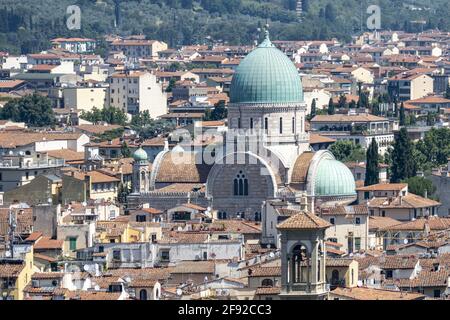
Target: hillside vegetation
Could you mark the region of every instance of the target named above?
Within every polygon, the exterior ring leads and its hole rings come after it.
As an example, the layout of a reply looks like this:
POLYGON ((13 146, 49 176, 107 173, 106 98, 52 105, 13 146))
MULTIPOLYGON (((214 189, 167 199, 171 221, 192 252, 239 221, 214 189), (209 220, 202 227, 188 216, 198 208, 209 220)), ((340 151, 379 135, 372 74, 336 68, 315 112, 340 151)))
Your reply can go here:
POLYGON ((130 0, 20 0, 2 0, 0 6, 0 50, 16 53, 27 53, 44 49, 49 46, 49 39, 62 36, 73 37, 81 36, 99 38, 105 34, 113 33, 125 35, 142 33, 153 39, 160 39, 167 42, 172 46, 221 40, 231 44, 248 44, 256 40, 259 35, 257 29, 268 22, 270 26, 272 37, 281 40, 325 39, 335 37, 348 41, 352 35, 365 30, 367 16, 366 11, 368 4, 379 4, 382 10, 382 29, 400 29, 412 32, 424 29, 437 28, 450 31, 450 22, 448 18, 448 0, 418 0, 414 1, 384 0, 303 0, 304 12, 300 20, 295 10, 297 0, 130 0), (71 31, 66 28, 66 7, 75 4, 79 5, 82 11, 81 30, 71 31), (119 25, 115 27, 115 2, 120 2, 120 16, 119 25), (420 25, 411 21, 425 20, 427 25, 420 25))

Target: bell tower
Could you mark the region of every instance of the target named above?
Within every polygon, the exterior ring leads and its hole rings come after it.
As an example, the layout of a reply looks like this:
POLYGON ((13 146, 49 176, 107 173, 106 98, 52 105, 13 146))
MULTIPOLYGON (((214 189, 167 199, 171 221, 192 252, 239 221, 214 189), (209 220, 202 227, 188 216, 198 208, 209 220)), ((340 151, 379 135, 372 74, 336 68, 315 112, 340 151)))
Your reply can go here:
POLYGON ((133 155, 134 162, 133 165, 133 193, 137 194, 147 192, 149 191, 150 179, 150 172, 149 167, 148 156, 146 152, 142 148, 138 148, 133 155))
POLYGON ((298 212, 280 223, 277 227, 281 234, 281 289, 280 298, 284 300, 324 300, 328 298, 329 289, 326 283, 326 253, 324 241, 325 235, 325 231, 330 225, 328 222, 315 215, 305 211, 298 211, 298 212))

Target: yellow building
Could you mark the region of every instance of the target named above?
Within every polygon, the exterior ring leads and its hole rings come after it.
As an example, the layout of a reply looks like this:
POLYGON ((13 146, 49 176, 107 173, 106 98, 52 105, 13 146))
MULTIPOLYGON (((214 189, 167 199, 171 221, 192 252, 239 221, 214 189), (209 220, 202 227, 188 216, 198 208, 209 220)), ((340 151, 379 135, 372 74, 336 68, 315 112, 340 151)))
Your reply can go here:
POLYGON ((358 261, 354 260, 355 259, 329 258, 327 256, 326 263, 326 275, 327 283, 332 287, 346 287, 351 288, 357 286, 358 278, 358 261))
POLYGON ((151 228, 143 227, 132 227, 128 222, 116 221, 97 221, 97 241, 101 243, 125 243, 144 242, 150 240, 146 237, 151 236, 151 228))
POLYGON ((10 258, 0 259, 0 299, 9 300, 23 300, 24 296, 23 291, 31 279, 33 272, 33 247, 30 245, 17 245, 14 251, 16 258, 10 258))

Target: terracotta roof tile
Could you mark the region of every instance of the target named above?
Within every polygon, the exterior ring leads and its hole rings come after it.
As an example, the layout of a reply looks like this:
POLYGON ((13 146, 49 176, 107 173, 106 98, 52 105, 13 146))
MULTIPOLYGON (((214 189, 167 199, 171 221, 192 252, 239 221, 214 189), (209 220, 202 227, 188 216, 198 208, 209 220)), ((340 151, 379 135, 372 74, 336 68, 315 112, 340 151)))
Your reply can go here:
POLYGON ((63 240, 56 240, 52 239, 49 237, 41 237, 36 243, 35 241, 34 248, 36 250, 38 250, 43 249, 41 250, 50 249, 61 249, 62 251, 63 244, 63 240))
POLYGON ((382 268, 387 269, 414 269, 417 264, 419 260, 418 257, 406 255, 402 256, 400 255, 396 255, 392 256, 388 255, 385 259, 384 263, 382 263, 382 268))
POLYGON ((429 217, 428 219, 424 218, 420 218, 413 221, 404 222, 400 222, 397 224, 383 227, 381 230, 406 230, 422 231, 428 226, 430 231, 445 230, 450 228, 450 218, 433 217, 429 217))
POLYGON ((369 216, 369 230, 372 231, 376 231, 381 229, 384 228, 400 224, 401 222, 392 218, 388 217, 369 216))
POLYGON ((196 161, 196 157, 194 153, 188 152, 184 152, 181 154, 176 154, 172 152, 169 152, 164 155, 159 167, 156 177, 156 182, 163 183, 206 183, 208 174, 212 167, 212 165, 206 165, 201 161, 196 161))
POLYGON ((421 294, 415 293, 408 293, 396 291, 385 290, 379 289, 375 289, 363 287, 347 288, 343 288, 339 287, 334 290, 330 292, 331 294, 348 298, 356 300, 421 300, 425 298, 425 296, 421 294))
POLYGON ((281 267, 258 267, 254 268, 250 267, 248 271, 249 277, 276 277, 281 276, 281 267))
POLYGON ((399 196, 394 198, 384 197, 380 197, 374 198, 369 201, 369 208, 375 207, 376 208, 424 208, 429 207, 438 206, 442 203, 410 193, 406 194, 408 195, 403 196, 399 196))
POLYGON ((277 295, 281 293, 281 288, 279 287, 260 287, 256 289, 255 294, 256 295, 277 295))
POLYGON ((307 178, 308 169, 313 157, 314 157, 314 153, 312 152, 303 152, 296 160, 294 166, 292 170, 291 179, 291 183, 305 183, 307 178))
POLYGON ((66 298, 69 300, 118 300, 121 294, 119 293, 102 292, 98 291, 68 291, 66 294, 66 298))
POLYGON ((195 273, 205 273, 214 274, 215 272, 215 265, 214 261, 183 261, 179 263, 172 269, 171 273, 179 274, 182 273, 186 273, 190 274, 195 273))
POLYGON ((326 221, 315 215, 307 212, 300 212, 290 217, 279 224, 277 226, 278 229, 325 229, 331 225, 326 221))
POLYGON ((0 277, 6 277, 13 278, 17 278, 20 274, 24 268, 25 266, 23 263, 19 264, 12 264, 8 263, 4 264, 5 263, 0 263, 0 277))

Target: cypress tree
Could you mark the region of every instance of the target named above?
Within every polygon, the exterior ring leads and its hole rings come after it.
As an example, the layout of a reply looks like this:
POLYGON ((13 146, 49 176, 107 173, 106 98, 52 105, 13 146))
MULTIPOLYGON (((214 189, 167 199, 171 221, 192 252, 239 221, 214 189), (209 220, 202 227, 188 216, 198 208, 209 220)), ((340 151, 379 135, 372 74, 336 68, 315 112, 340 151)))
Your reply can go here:
POLYGON ((330 98, 328 106, 328 110, 327 111, 328 115, 334 115, 335 113, 335 108, 332 98, 330 98))
POLYGON ((310 115, 311 119, 316 116, 316 101, 317 100, 313 99, 311 104, 311 108, 310 115))
POLYGON ((399 117, 399 125, 401 126, 405 126, 406 124, 406 119, 404 105, 402 101, 400 108, 399 117))
POLYGON ((413 155, 413 150, 414 146, 408 136, 406 128, 401 128, 397 137, 394 144, 394 148, 392 152, 391 177, 391 183, 397 183, 405 179, 412 177, 416 175, 417 167, 416 160, 413 155))
POLYGON ((378 158, 379 160, 378 153, 378 146, 376 140, 377 139, 372 139, 372 141, 366 153, 366 167, 365 182, 365 186, 367 186, 380 183, 379 182, 379 175, 378 158))

